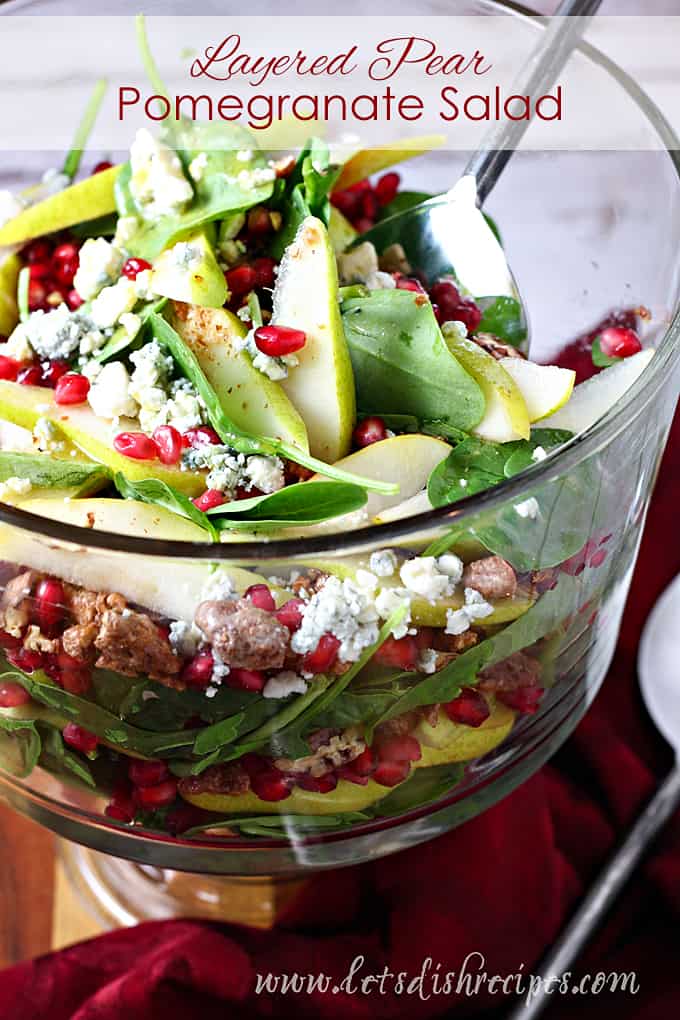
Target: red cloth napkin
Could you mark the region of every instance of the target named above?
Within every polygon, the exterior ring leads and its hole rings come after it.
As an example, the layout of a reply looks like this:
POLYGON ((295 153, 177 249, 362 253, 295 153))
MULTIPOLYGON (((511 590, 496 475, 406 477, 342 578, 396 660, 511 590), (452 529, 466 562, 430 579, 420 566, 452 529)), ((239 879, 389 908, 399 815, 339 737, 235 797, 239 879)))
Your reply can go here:
MULTIPOLYGON (((0 1016, 5 1020, 178 1020, 191 1016, 310 1018, 325 1020, 414 1020, 445 1015, 460 1017, 501 1015, 508 1005, 483 988, 476 994, 430 995, 432 984, 425 981, 423 994, 396 994, 391 979, 367 993, 255 993, 256 974, 327 974, 339 985, 357 956, 366 958, 357 978, 389 971, 417 976, 427 956, 444 971, 459 971, 467 953, 482 954, 487 976, 528 973, 555 937, 611 849, 670 765, 670 753, 647 720, 636 683, 635 658, 642 625, 657 596, 680 570, 677 524, 680 501, 680 413, 662 468, 616 654, 609 677, 586 718, 552 763, 501 803, 448 835, 381 861, 314 878, 274 932, 262 932, 181 921, 148 924, 115 932, 4 971, 0 985, 0 1016)), ((550 1014, 558 1020, 615 1017, 619 1020, 661 1020, 680 1013, 680 817, 675 818, 577 967, 577 975, 636 971, 639 990, 553 997, 550 1014)), ((474 973, 480 964, 477 956, 467 966, 474 973)))

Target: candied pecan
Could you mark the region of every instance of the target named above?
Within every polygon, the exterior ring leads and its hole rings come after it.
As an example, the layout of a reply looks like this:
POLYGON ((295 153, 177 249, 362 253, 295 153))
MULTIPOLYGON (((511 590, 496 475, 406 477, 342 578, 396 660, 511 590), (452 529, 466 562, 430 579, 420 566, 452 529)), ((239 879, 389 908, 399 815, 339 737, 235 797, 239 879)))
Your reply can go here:
POLYGON ((180 795, 193 795, 207 793, 231 796, 246 793, 250 788, 250 782, 248 774, 238 762, 211 766, 199 775, 183 777, 179 780, 178 787, 180 795))
POLYGON ((313 754, 298 759, 278 758, 273 763, 276 768, 283 772, 299 774, 308 774, 316 778, 320 777, 333 770, 347 764, 359 756, 364 750, 366 746, 365 742, 355 727, 351 727, 343 732, 334 734, 327 738, 326 742, 316 747, 313 754))
POLYGON ((145 675, 152 679, 162 681, 179 673, 181 666, 181 661, 174 652, 168 640, 148 616, 129 610, 122 612, 108 608, 101 616, 98 633, 93 644, 100 653, 96 661, 96 666, 131 676, 145 675))
POLYGON ((305 592, 310 596, 319 591, 324 585, 330 574, 316 568, 310 568, 306 572, 295 579, 290 586, 296 596, 301 597, 305 592))
MULTIPOLYGON (((432 642, 434 649, 446 653, 454 653, 457 655, 476 645, 479 641, 479 635, 471 629, 457 635, 448 634, 441 630, 435 630, 432 642)), ((436 668, 443 668, 439 666, 436 668)))
POLYGON ((118 593, 110 593, 96 592, 68 584, 64 586, 66 605, 71 616, 75 619, 76 623, 82 625, 96 623, 101 615, 109 609, 122 613, 127 605, 126 599, 118 593))
POLYGON ((47 653, 54 653, 58 651, 59 645, 58 639, 51 639, 43 635, 39 627, 35 625, 30 625, 23 641, 23 646, 26 650, 47 653))
POLYGON ((495 336, 488 333, 477 333, 469 338, 481 348, 497 360, 506 357, 525 358, 525 355, 516 348, 511 345, 504 343, 495 336))
POLYGON ((393 243, 387 247, 379 258, 379 267, 382 272, 391 273, 401 273, 407 276, 414 272, 402 245, 398 243, 393 243))
POLYGON ((45 576, 34 570, 27 570, 8 581, 5 587, 0 600, 0 624, 5 631, 14 636, 20 636, 22 632, 30 622, 32 605, 31 596, 37 584, 45 576))
POLYGON ((529 593, 534 596, 541 595, 555 587, 559 578, 559 567, 553 567, 545 569, 532 571, 529 577, 529 593))
POLYGON ((513 596, 517 589, 517 576, 512 566, 505 560, 498 556, 490 556, 468 563, 464 570, 462 580, 464 585, 477 591, 486 599, 496 599, 513 596))
POLYGON ((375 739, 379 742, 388 738, 408 735, 415 727, 419 721, 419 717, 417 711, 409 711, 388 720, 376 727, 375 734, 375 739))
POLYGON ((195 623, 201 629, 224 662, 236 668, 261 670, 281 668, 284 664, 290 636, 289 630, 271 613, 254 606, 247 598, 233 601, 207 601, 200 604, 195 615, 195 623))
POLYGON ((303 466, 287 460, 284 463, 284 475, 286 484, 290 484, 307 481, 313 476, 314 472, 303 466))
POLYGON ((62 647, 66 653, 76 659, 86 662, 93 661, 95 656, 94 643, 98 633, 97 623, 75 624, 66 629, 62 635, 62 647))
POLYGON ((479 675, 478 690, 492 692, 514 691, 520 688, 539 686, 541 677, 541 665, 539 661, 522 651, 511 654, 508 658, 485 669, 479 675))

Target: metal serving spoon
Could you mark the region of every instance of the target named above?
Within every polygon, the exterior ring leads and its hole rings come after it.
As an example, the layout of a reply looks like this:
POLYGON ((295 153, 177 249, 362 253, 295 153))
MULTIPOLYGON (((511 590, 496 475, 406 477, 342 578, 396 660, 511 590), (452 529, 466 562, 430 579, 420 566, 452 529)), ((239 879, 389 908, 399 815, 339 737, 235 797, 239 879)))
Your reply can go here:
POLYGON ((653 721, 675 752, 675 764, 621 845, 602 872, 550 952, 543 960, 535 974, 542 978, 540 992, 529 1002, 522 1002, 509 1015, 508 1020, 535 1020, 551 1001, 551 995, 545 992, 553 976, 561 976, 568 971, 639 862, 644 852, 680 803, 680 576, 679 574, 657 602, 645 626, 638 654, 638 670, 643 698, 653 721))
MULTIPOLYGON (((482 214, 480 209, 529 126, 529 121, 508 121, 486 133, 479 148, 469 160, 462 176, 450 191, 386 219, 361 236, 354 244, 370 241, 381 255, 391 244, 400 243, 413 267, 432 280, 452 269, 463 287, 474 296, 510 296, 519 302, 528 332, 528 318, 516 282, 501 246, 482 214)), ((582 35, 587 21, 599 8, 601 0, 564 0, 548 24, 540 41, 513 87, 513 93, 533 96, 548 92, 582 35)))

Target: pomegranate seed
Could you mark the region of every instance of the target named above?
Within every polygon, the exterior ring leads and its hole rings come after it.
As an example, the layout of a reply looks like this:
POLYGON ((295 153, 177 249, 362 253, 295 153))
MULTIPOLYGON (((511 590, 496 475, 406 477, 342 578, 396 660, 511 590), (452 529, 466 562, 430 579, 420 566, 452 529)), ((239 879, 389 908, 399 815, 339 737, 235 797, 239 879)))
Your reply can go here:
POLYGON ((384 422, 380 417, 372 416, 364 419, 355 427, 353 437, 355 446, 362 448, 383 440, 387 438, 387 430, 384 422))
POLYGON ((67 262, 74 258, 77 258, 79 253, 77 245, 71 242, 66 242, 56 247, 53 253, 52 258, 55 263, 67 262))
POLYGON ((410 670, 414 668, 419 656, 419 649, 415 638, 410 635, 400 639, 389 637, 375 653, 374 660, 382 665, 395 667, 404 670, 410 670))
POLYGON ((572 576, 577 576, 582 573, 591 557, 597 551, 597 545, 593 540, 589 540, 577 553, 570 557, 561 564, 560 568, 563 572, 572 576))
POLYGON ((98 745, 98 740, 97 736, 73 723, 68 723, 64 728, 62 732, 64 741, 70 746, 86 755, 95 751, 98 745))
POLYGON ((370 181, 366 178, 365 178, 349 186, 348 190, 352 193, 362 195, 373 190, 370 181))
POLYGON ((380 208, 380 204, 376 195, 372 191, 368 191, 362 196, 361 205, 362 212, 365 217, 373 221, 377 218, 380 208))
POLYGON ((634 330, 622 327, 610 326, 601 331, 598 337, 601 351, 607 357, 613 357, 626 358, 640 351, 642 346, 638 337, 634 330))
POLYGON ((247 219, 247 230, 249 234, 261 237, 270 233, 272 229, 272 224, 269 212, 266 208, 260 206, 252 209, 248 212, 247 219))
POLYGON ((155 429, 152 437, 157 446, 159 459, 164 464, 169 465, 173 465, 178 463, 181 457, 182 447, 182 437, 178 430, 168 424, 155 429))
POLYGON ((266 682, 264 674, 258 670, 236 669, 231 669, 226 678, 227 686, 237 689, 255 692, 259 692, 263 690, 266 682))
POLYGON ((370 219, 366 217, 361 217, 355 221, 353 225, 360 235, 372 229, 374 222, 370 219))
POLYGON ((55 392, 55 400, 58 405, 75 405, 85 403, 90 387, 89 379, 85 376, 77 373, 70 372, 60 377, 56 383, 55 392))
POLYGON ((380 785, 388 787, 393 787, 406 779, 410 772, 410 765, 408 761, 387 761, 380 762, 372 776, 373 780, 380 785))
POLYGON ((0 354, 0 380, 16 381, 20 368, 20 363, 9 357, 0 354))
POLYGON ((461 301, 461 295, 452 280, 446 279, 441 279, 434 284, 430 290, 430 298, 439 305, 443 315, 449 320, 452 316, 454 311, 461 301))
POLYGON ((171 835, 176 836, 181 834, 194 827, 203 823, 210 816, 199 808, 187 803, 180 803, 167 814, 165 820, 165 826, 167 830, 171 835))
POLYGON ((384 206, 390 203, 396 196, 400 183, 400 177, 398 173, 394 172, 388 172, 380 177, 377 181, 374 190, 375 194, 380 205, 384 206))
POLYGON ((256 584, 249 587, 244 594, 244 598, 248 599, 253 605, 260 609, 272 612, 276 609, 275 599, 266 584, 256 584))
POLYGON ((91 687, 92 683, 92 677, 91 672, 88 667, 81 664, 79 668, 67 669, 60 669, 56 678, 63 689, 69 693, 76 695, 81 695, 87 693, 91 687))
POLYGON ((336 769, 336 774, 338 778, 364 787, 368 785, 369 777, 366 775, 362 775, 352 769, 350 764, 336 769))
POLYGON ((496 695, 497 699, 507 706, 518 711, 522 714, 531 715, 535 714, 538 710, 541 701, 545 692, 544 689, 534 686, 529 686, 509 691, 499 691, 496 695))
POLYGON ((406 277, 395 274, 396 288, 421 294, 425 294, 427 293, 421 283, 417 279, 410 277, 406 277))
POLYGON ((206 688, 210 683, 214 668, 214 662, 212 654, 207 651, 203 651, 196 654, 185 666, 181 674, 181 679, 190 686, 200 688, 206 688))
POLYGON ((20 649, 7 651, 7 658, 10 663, 21 670, 26 673, 31 673, 39 669, 43 666, 44 660, 43 656, 40 652, 32 651, 22 648, 18 648, 20 649))
POLYGON ((169 770, 165 762, 160 760, 134 760, 129 764, 128 771, 128 777, 135 787, 143 787, 154 786, 166 780, 169 775, 169 770))
POLYGON ((215 430, 208 426, 201 426, 199 427, 190 429, 185 432, 182 437, 182 444, 184 448, 195 448, 206 444, 217 445, 221 445, 221 439, 215 430))
POLYGON ((303 671, 315 674, 322 673, 329 669, 336 661, 339 647, 341 643, 333 634, 327 633, 322 635, 315 649, 307 653, 303 658, 302 667, 303 671))
POLYGON ((41 365, 42 377, 42 384, 50 387, 55 388, 60 379, 69 372, 69 366, 67 362, 56 360, 45 362, 41 365))
POLYGON ((465 687, 456 698, 442 707, 450 719, 455 723, 461 724, 476 728, 483 724, 490 715, 490 708, 484 696, 476 688, 465 687))
POLYGON ((306 343, 306 334, 302 331, 278 325, 260 326, 255 330, 254 337, 256 345, 261 352, 272 357, 282 356, 296 352, 303 348, 306 343))
POLYGON ((421 651, 425 649, 431 648, 434 640, 434 632, 433 628, 427 627, 420 627, 414 637, 414 639, 419 650, 421 651))
POLYGON ((193 499, 192 501, 197 508, 203 512, 206 512, 211 509, 224 504, 228 501, 224 493, 218 490, 208 489, 200 496, 193 499))
POLYGON ((239 762, 246 772, 251 780, 254 776, 264 772, 271 771, 271 766, 267 759, 255 753, 247 753, 240 758, 239 762))
POLYGON ((57 266, 54 272, 54 276, 57 283, 66 288, 72 288, 74 278, 79 266, 79 260, 77 254, 75 257, 61 262, 57 266))
POLYGON ((366 747, 359 756, 349 763, 348 768, 359 776, 369 776, 374 772, 377 764, 375 758, 372 748, 366 747))
POLYGON ((232 298, 242 297, 254 289, 257 284, 257 274, 251 266, 243 264, 227 271, 225 275, 226 280, 229 291, 232 298))
POLYGON ((276 263, 274 259, 263 256, 253 260, 252 266, 256 279, 255 284, 257 288, 269 287, 273 287, 275 280, 275 272, 276 263))
POLYGON ((422 752, 418 740, 407 734, 399 736, 393 736, 382 740, 376 739, 375 750, 380 762, 410 762, 420 760, 422 752))
POLYGON ((69 309, 75 311, 84 304, 84 300, 75 289, 71 289, 68 293, 66 299, 69 309))
POLYGON ((588 564, 591 568, 596 568, 602 565, 602 563, 606 560, 607 556, 607 551, 604 549, 598 549, 590 558, 588 564))
POLYGON ((170 778, 165 781, 153 786, 143 787, 139 787, 134 790, 133 798, 140 806, 151 809, 163 807, 173 803, 176 798, 177 792, 177 780, 174 778, 170 778))
POLYGON ((41 281, 35 280, 30 280, 28 290, 28 303, 30 311, 38 310, 45 307, 47 299, 48 291, 41 281))
POLYGON ((28 703, 31 699, 30 695, 20 684, 9 682, 0 682, 0 708, 13 708, 21 706, 28 703))
POLYGON ((52 272, 52 265, 48 262, 36 262, 30 264, 29 271, 29 279, 39 281, 48 279, 52 272))
POLYGON ((346 190, 334 192, 331 196, 331 203, 344 215, 352 222, 357 216, 360 200, 356 194, 346 190))
POLYGON ((0 630, 0 647, 6 650, 14 650, 21 647, 22 642, 20 638, 10 634, 3 630, 0 630))
POLYGON ((277 620, 285 626, 292 632, 298 630, 302 623, 304 603, 301 599, 293 598, 286 602, 275 614, 277 620))
POLYGON ((265 494, 255 486, 253 486, 247 489, 242 486, 237 486, 234 492, 234 500, 237 501, 242 499, 253 498, 265 494))
POLYGON ((112 168, 113 164, 109 161, 105 160, 102 160, 95 165, 92 171, 92 175, 99 173, 112 168))
POLYGON ((25 261, 31 264, 35 262, 46 262, 51 258, 52 252, 51 244, 44 240, 34 240, 23 250, 23 257, 25 261))
POLYGON ((18 374, 17 380, 21 385, 26 385, 38 386, 42 384, 43 378, 42 370, 39 364, 31 364, 22 369, 18 374))
POLYGON ((323 794, 331 792, 336 789, 338 781, 337 777, 334 773, 330 772, 320 777, 314 777, 310 775, 304 775, 300 776, 295 780, 298 787, 304 790, 323 794))
POLYGON ((283 774, 276 769, 273 769, 257 773, 251 779, 251 785, 254 793, 262 800, 272 802, 283 800, 290 796, 291 792, 289 782, 283 774))
POLYGON ((135 257, 128 258, 122 267, 121 274, 133 281, 141 272, 152 269, 151 263, 144 259, 135 257))
POLYGON ((115 437, 113 441, 114 449, 119 453, 127 457, 138 460, 153 460, 157 458, 159 453, 158 448, 154 440, 142 433, 136 432, 122 432, 115 437))
POLYGON ((36 621, 42 631, 48 634, 53 631, 58 624, 64 620, 65 614, 65 594, 63 586, 58 580, 47 578, 40 581, 35 592, 35 613, 36 621))
POLYGON ((477 305, 472 299, 467 298, 462 299, 455 311, 455 317, 458 321, 462 321, 470 334, 474 334, 479 327, 482 317, 481 309, 477 305))
POLYGON ((134 807, 131 797, 129 801, 129 806, 119 799, 110 801, 104 809, 104 814, 108 817, 114 820, 126 823, 132 822, 134 818, 134 807))

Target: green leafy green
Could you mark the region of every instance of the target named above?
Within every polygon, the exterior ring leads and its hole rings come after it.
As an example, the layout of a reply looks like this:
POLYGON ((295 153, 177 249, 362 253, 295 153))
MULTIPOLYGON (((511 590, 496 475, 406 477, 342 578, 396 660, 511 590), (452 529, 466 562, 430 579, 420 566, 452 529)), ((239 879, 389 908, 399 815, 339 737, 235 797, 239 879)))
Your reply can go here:
POLYGON ((497 296, 477 299, 483 313, 477 332, 489 333, 497 337, 506 343, 519 348, 527 338, 527 326, 521 304, 514 298, 507 296, 497 296))
POLYGON ((102 363, 107 361, 111 358, 119 355, 134 345, 141 336, 145 326, 151 315, 160 313, 167 304, 168 299, 164 297, 155 301, 149 302, 135 313, 140 318, 140 325, 136 333, 130 332, 123 326, 118 326, 114 331, 111 337, 103 347, 93 355, 94 359, 102 363))
POLYGON ((438 507, 447 505, 495 486, 505 479, 533 464, 533 453, 540 447, 547 452, 567 442, 571 437, 571 433, 563 430, 537 428, 532 431, 530 439, 501 444, 485 441, 473 436, 468 436, 454 446, 447 458, 433 469, 428 482, 428 496, 433 506, 438 507))
POLYGON ((0 768, 19 778, 23 778, 29 775, 38 762, 42 745, 39 733, 33 720, 25 718, 15 718, 0 709, 0 768))
POLYGON ((364 478, 317 460, 294 445, 270 438, 253 436, 240 429, 229 416, 217 394, 205 376, 195 355, 165 319, 160 315, 152 314, 149 319, 154 336, 161 346, 170 353, 184 376, 194 385, 205 404, 210 422, 224 443, 239 452, 247 454, 278 455, 338 481, 351 483, 372 491, 391 494, 398 490, 398 486, 364 478))
POLYGON ((591 352, 593 364, 599 368, 606 368, 618 363, 623 359, 619 357, 614 357, 606 355, 603 351, 601 345, 600 337, 599 336, 594 339, 592 345, 591 352))
POLYGON ((276 839, 287 838, 295 838, 295 834, 307 834, 336 829, 372 820, 369 813, 348 811, 335 815, 305 815, 285 814, 249 816, 241 814, 228 815, 216 820, 192 828, 183 834, 188 838, 215 830, 227 829, 237 830, 244 835, 253 835, 276 839))
POLYGON ((330 165, 329 150, 325 142, 317 138, 311 138, 299 154, 293 172, 285 179, 278 195, 275 189, 272 205, 282 213, 283 219, 282 227, 275 235, 269 251, 275 258, 280 259, 285 249, 294 239, 298 229, 307 216, 312 215, 322 220, 327 227, 330 220, 330 205, 329 196, 338 177, 341 167, 330 165))
POLYGON ((381 208, 379 213, 378 220, 382 220, 396 214, 404 212, 428 200, 433 197, 430 193, 404 190, 399 192, 391 202, 381 208))
POLYGON ((342 318, 354 370, 359 410, 381 414, 409 414, 419 419, 440 420, 462 431, 469 431, 481 420, 485 409, 484 397, 476 381, 463 369, 444 341, 429 300, 411 292, 397 289, 373 291, 369 296, 345 301, 342 306, 342 318))
POLYGON ((207 532, 213 541, 219 541, 219 533, 208 516, 196 507, 190 499, 161 480, 151 478, 137 482, 128 481, 122 473, 117 473, 114 477, 114 483, 121 496, 125 499, 137 500, 148 504, 162 507, 192 522, 207 532))
POLYGON ((209 517, 214 519, 219 530, 231 530, 240 529, 254 531, 304 524, 316 523, 358 510, 365 505, 367 498, 366 490, 354 484, 330 481, 309 481, 288 486, 272 494, 229 502, 208 511, 209 517))
POLYGON ((450 792, 461 780, 464 774, 464 766, 460 764, 447 764, 412 770, 412 775, 370 809, 371 813, 376 817, 390 817, 429 804, 450 792))
POLYGON ((75 777, 89 787, 96 788, 96 782, 89 767, 83 759, 66 748, 62 735, 57 728, 45 727, 40 727, 42 738, 42 748, 39 761, 40 765, 47 768, 51 771, 64 772, 75 777))
POLYGON ((96 84, 75 134, 71 147, 65 159, 62 170, 65 175, 71 180, 76 176, 87 141, 91 133, 105 95, 108 84, 107 79, 99 79, 96 84))
POLYGON ((75 488, 77 495, 85 495, 99 488, 110 479, 110 471, 101 465, 71 460, 58 460, 42 454, 18 453, 7 451, 0 451, 0 482, 5 482, 8 478, 17 477, 30 481, 34 487, 47 488, 75 488))

